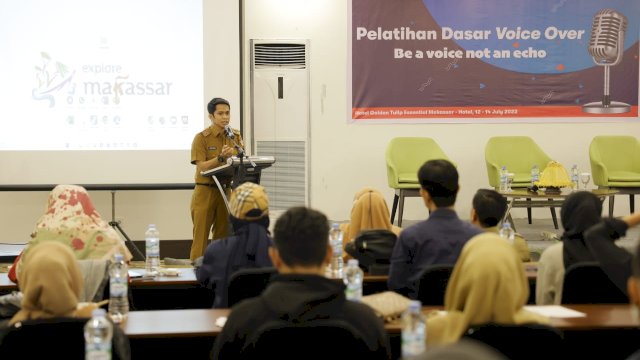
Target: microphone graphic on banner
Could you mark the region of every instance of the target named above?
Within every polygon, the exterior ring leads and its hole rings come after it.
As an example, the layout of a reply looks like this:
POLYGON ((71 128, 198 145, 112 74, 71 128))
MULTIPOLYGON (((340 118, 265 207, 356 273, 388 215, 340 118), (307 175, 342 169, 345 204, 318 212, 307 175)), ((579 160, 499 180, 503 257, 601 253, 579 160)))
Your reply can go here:
POLYGON ((228 124, 224 128, 224 130, 226 137, 233 140, 235 137, 233 131, 228 124))
POLYGON ((614 66, 620 63, 622 59, 624 48, 624 40, 627 24, 627 18, 622 14, 612 9, 602 9, 594 16, 592 26, 592 31, 589 43, 588 51, 597 66, 604 66, 604 88, 602 101, 589 103, 583 106, 583 112, 598 114, 612 114, 629 112, 630 108, 629 104, 610 100, 610 66, 614 66))

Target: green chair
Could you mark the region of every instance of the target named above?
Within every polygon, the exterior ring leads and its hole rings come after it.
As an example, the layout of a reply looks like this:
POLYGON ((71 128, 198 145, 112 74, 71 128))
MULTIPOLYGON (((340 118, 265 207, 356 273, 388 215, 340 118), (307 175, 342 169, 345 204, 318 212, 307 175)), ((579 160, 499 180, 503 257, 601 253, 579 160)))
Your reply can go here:
MULTIPOLYGON (((590 145, 589 151, 593 183, 599 187, 597 188, 616 190, 621 194, 628 194, 630 199, 630 212, 634 213, 634 195, 640 193, 640 144, 636 138, 632 136, 595 136, 590 145)), ((614 204, 614 196, 609 196, 609 216, 613 216, 614 204)))
MULTIPOLYGON (((526 188, 531 186, 531 168, 537 164, 541 174, 551 159, 530 137, 524 136, 500 136, 490 138, 485 147, 485 158, 489 183, 493 187, 498 191, 500 183, 500 170, 502 166, 506 166, 507 171, 514 174, 512 188, 526 188)), ((551 207, 550 209, 555 228, 558 229, 558 223, 555 208, 551 207)), ((531 207, 527 207, 528 223, 532 223, 531 207)))
POLYGON ((425 137, 398 137, 392 139, 387 146, 385 155, 387 168, 388 184, 395 192, 390 221, 394 223, 396 209, 398 208, 398 226, 402 226, 402 221, 404 202, 404 197, 418 197, 420 186, 417 176, 418 169, 428 160, 443 159, 450 161, 438 144, 433 139, 425 137))

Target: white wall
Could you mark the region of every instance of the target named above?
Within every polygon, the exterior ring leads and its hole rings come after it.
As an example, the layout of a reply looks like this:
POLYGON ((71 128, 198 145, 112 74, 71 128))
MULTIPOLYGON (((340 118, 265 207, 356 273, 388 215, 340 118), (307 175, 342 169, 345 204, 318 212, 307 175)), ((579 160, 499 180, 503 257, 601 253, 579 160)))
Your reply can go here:
MULTIPOLYGON (((553 158, 566 166, 576 163, 580 168, 589 170, 588 147, 593 136, 607 134, 622 134, 640 137, 640 127, 637 121, 629 122, 607 119, 603 123, 459 124, 348 124, 347 119, 347 68, 348 2, 344 0, 245 0, 245 85, 245 114, 249 113, 248 54, 249 38, 310 39, 311 87, 311 205, 327 214, 332 220, 348 219, 353 195, 361 186, 370 185, 384 191, 391 206, 392 192, 387 186, 384 151, 389 139, 399 136, 425 136, 434 138, 457 165, 460 172, 461 188, 457 209, 463 218, 468 218, 470 199, 477 188, 488 186, 484 157, 484 145, 489 137, 501 135, 529 135, 553 158), (322 89, 327 88, 322 110, 322 89)), ((124 218, 123 226, 131 237, 141 240, 147 223, 156 222, 164 239, 191 239, 191 225, 189 214, 190 191, 159 191, 137 192, 118 192, 117 216, 124 218)), ((43 193, 0 193, 0 242, 25 242, 44 206, 47 195, 43 193)), ((235 56, 233 52, 222 53, 219 49, 230 49, 238 42, 221 35, 234 32, 236 28, 219 23, 223 19, 238 18, 234 1, 215 0, 205 7, 205 39, 216 34, 215 42, 205 44, 205 60, 218 61, 223 56, 235 56)), ((237 70, 230 64, 210 71, 205 64, 205 97, 228 96, 234 105, 233 91, 225 92, 235 86, 229 73, 237 70)), ((405 219, 424 219, 427 211, 418 198, 408 198, 405 208, 405 219)), ((92 196, 99 211, 106 217, 110 217, 110 193, 94 192, 92 196)), ((617 199, 616 216, 629 213, 627 196, 617 199)), ((549 218, 549 211, 535 208, 533 216, 537 218, 549 218)), ((519 210, 514 217, 525 217, 524 210, 519 210)), ((136 163, 123 164, 123 171, 136 163)))

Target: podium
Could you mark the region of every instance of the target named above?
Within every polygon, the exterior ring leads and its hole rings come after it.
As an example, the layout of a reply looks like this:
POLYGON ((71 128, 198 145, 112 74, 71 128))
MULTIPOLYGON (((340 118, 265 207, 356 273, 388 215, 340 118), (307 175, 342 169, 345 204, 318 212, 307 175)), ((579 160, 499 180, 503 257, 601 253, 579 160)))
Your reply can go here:
POLYGON ((220 181, 221 179, 226 183, 230 181, 232 190, 233 189, 245 182, 252 182, 258 184, 260 183, 261 171, 271 166, 275 161, 274 156, 253 156, 237 157, 235 156, 228 159, 226 164, 217 167, 200 173, 204 176, 212 177, 222 195, 224 201, 228 211, 230 212, 228 200, 220 181))

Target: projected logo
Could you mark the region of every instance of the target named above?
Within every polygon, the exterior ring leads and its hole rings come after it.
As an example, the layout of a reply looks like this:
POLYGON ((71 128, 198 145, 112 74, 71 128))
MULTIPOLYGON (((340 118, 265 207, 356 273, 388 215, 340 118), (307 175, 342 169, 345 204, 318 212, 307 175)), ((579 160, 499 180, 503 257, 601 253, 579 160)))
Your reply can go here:
POLYGON ((49 101, 49 107, 55 107, 55 94, 66 87, 73 87, 72 80, 76 71, 70 71, 68 66, 62 62, 53 60, 47 52, 41 52, 41 64, 35 65, 36 75, 36 86, 32 91, 32 99, 40 101, 49 101))

